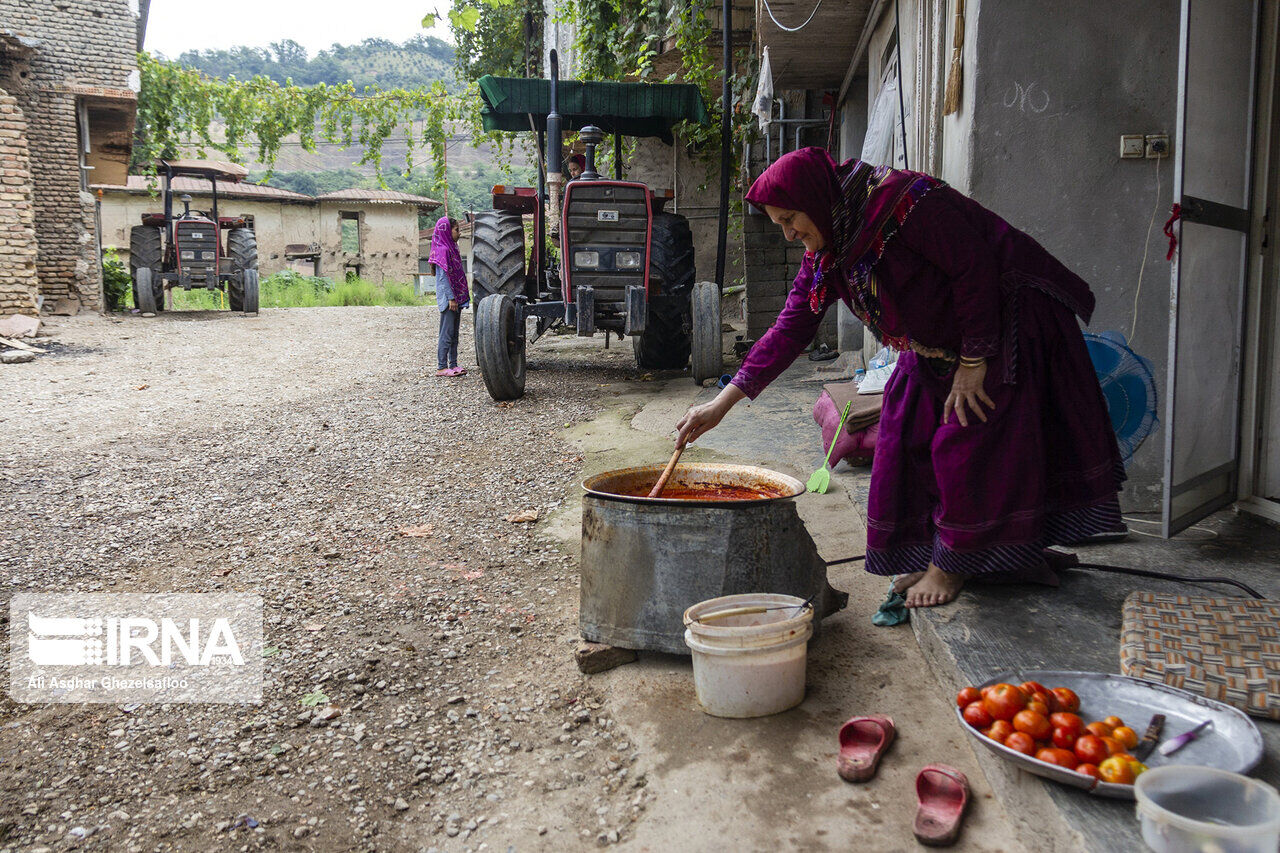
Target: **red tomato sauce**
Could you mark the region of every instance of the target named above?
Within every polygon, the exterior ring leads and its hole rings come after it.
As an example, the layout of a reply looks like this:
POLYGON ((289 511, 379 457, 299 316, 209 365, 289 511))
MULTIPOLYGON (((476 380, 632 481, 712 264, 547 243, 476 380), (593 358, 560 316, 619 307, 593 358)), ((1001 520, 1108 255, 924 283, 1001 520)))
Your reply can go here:
MULTIPOLYGON (((708 501, 741 501, 770 499, 780 497, 778 493, 763 488, 737 485, 703 484, 680 485, 668 484, 660 495, 661 499, 708 501)), ((653 483, 622 490, 618 494, 634 497, 647 497, 652 488, 653 483)))

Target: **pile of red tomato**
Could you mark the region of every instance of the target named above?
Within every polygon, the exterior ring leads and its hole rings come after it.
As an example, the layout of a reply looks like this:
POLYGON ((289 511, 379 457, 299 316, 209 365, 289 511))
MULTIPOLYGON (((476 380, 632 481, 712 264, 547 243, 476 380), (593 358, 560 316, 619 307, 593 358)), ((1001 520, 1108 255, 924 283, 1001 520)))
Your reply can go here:
POLYGON ((1078 714, 1080 705, 1078 696, 1068 688, 1047 688, 1037 682, 1029 681, 1019 685, 1002 683, 982 688, 966 687, 957 695, 957 704, 962 709, 965 722, 986 736, 1009 748, 1039 760, 1110 783, 1129 784, 1148 768, 1128 753, 1139 743, 1139 735, 1115 715, 1086 724, 1078 714))

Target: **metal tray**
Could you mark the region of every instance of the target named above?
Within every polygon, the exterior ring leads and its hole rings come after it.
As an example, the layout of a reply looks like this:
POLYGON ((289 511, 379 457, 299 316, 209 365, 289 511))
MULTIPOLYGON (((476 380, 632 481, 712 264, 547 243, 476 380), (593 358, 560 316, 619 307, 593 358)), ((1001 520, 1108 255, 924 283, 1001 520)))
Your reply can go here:
MULTIPOLYGON (((1183 765, 1207 766, 1245 774, 1259 763, 1263 755, 1263 740, 1253 721, 1241 711, 1228 705, 1159 683, 1113 674, 1084 672, 1031 670, 1000 673, 978 686, 982 687, 1004 682, 1016 684, 1035 680, 1049 687, 1065 687, 1077 692, 1081 705, 1080 716, 1089 721, 1111 715, 1119 716, 1141 736, 1153 715, 1161 712, 1167 716, 1160 743, 1184 732, 1206 719, 1214 720, 1212 726, 1172 756, 1163 756, 1156 748, 1145 762, 1148 766, 1183 765)), ((955 711, 965 730, 991 752, 1026 771, 1100 796, 1121 799, 1134 799, 1133 786, 1103 782, 1027 756, 986 737, 963 721, 962 708, 955 711)))

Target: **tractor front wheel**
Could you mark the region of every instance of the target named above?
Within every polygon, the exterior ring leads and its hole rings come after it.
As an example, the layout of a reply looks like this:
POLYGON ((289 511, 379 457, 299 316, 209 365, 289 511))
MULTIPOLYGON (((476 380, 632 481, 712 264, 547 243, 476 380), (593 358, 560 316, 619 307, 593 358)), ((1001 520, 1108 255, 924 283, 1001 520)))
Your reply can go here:
POLYGON ((228 233, 227 242, 228 257, 232 260, 234 274, 227 284, 229 306, 232 311, 257 313, 257 298, 255 293, 252 307, 247 307, 246 274, 252 270, 254 276, 255 290, 257 285, 258 251, 255 232, 250 227, 232 228, 228 233))
POLYGON ((155 314, 158 310, 158 305, 163 303, 162 291, 158 301, 152 278, 152 270, 146 267, 141 267, 136 270, 134 283, 136 306, 143 314, 155 314))
POLYGON ((164 290, 163 281, 160 276, 163 260, 162 229, 150 226, 133 226, 130 231, 130 256, 129 261, 133 292, 134 305, 141 311, 154 313, 164 308, 164 290), (139 273, 144 270, 148 272, 148 293, 144 294, 139 285, 139 273), (144 303, 152 307, 143 307, 144 303))
POLYGON ((259 274, 256 269, 246 270, 242 273, 242 291, 241 310, 246 314, 257 314, 259 310, 259 274))
POLYGON ((480 300, 475 312, 475 342, 477 362, 489 394, 496 402, 519 399, 524 394, 526 361, 524 336, 518 324, 515 303, 507 295, 498 293, 486 296, 480 300))
POLYGON ((723 366, 721 319, 721 291, 715 282, 703 281, 695 284, 692 295, 692 333, 691 356, 693 379, 700 386, 706 379, 719 379, 723 366))

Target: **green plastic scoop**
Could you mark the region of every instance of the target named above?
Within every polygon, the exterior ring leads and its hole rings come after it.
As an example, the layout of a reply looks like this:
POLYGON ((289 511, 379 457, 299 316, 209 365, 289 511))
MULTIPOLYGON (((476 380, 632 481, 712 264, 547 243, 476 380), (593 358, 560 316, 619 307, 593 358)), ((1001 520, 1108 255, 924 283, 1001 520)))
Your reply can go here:
POLYGON ((846 403, 830 447, 822 466, 812 474, 807 483, 807 491, 825 494, 829 488, 830 474, 828 467, 830 458, 835 444, 841 433, 850 410, 852 401, 846 403))

